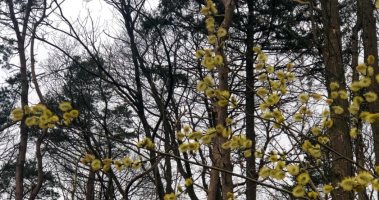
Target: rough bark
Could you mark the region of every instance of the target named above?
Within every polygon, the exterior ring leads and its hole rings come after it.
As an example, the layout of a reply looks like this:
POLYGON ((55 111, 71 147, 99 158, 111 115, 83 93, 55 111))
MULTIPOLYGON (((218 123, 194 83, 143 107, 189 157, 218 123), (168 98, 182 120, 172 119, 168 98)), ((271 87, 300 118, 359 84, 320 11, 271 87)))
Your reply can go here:
MULTIPOLYGON (((28 91, 27 68, 27 61, 25 51, 25 41, 27 28, 29 17, 31 12, 32 0, 28 0, 25 9, 24 17, 22 19, 22 25, 20 30, 19 23, 16 16, 15 11, 14 4, 12 0, 7 0, 8 8, 10 13, 10 17, 13 25, 13 30, 15 31, 17 43, 17 50, 19 57, 20 64, 21 82, 21 105, 23 109, 28 103, 28 91)), ((20 129, 20 138, 19 147, 16 166, 15 176, 16 182, 16 200, 23 200, 23 179, 24 167, 26 156, 27 146, 28 132, 28 128, 26 125, 24 120, 21 120, 20 129)))
MULTIPOLYGON (((376 21, 374 15, 374 11, 375 7, 371 0, 358 0, 358 14, 360 18, 361 16, 362 22, 362 35, 364 50, 364 58, 367 59, 369 55, 373 55, 375 58, 375 62, 371 65, 374 69, 374 74, 372 78, 372 83, 369 89, 379 95, 379 83, 375 80, 375 76, 379 74, 378 61, 378 55, 376 29, 376 21)), ((375 165, 378 166, 379 164, 379 123, 378 121, 371 124, 372 132, 374 140, 373 145, 374 145, 375 159, 375 165)), ((369 112, 374 113, 379 113, 379 101, 374 101, 376 102, 369 103, 369 112)), ((364 141, 361 141, 362 146, 364 141)), ((361 199, 368 199, 368 197, 364 197, 366 198, 361 199)))
POLYGON ((94 200, 94 185, 95 175, 95 171, 91 169, 93 168, 91 166, 90 169, 88 173, 88 181, 86 185, 86 200, 94 200))
MULTIPOLYGON (((233 186, 232 175, 225 173, 221 173, 221 181, 219 175, 219 171, 212 169, 211 172, 210 182, 208 192, 208 200, 213 200, 217 199, 218 194, 219 184, 221 186, 222 198, 226 200, 230 197, 226 196, 228 192, 233 192, 233 186)), ((233 167, 230 158, 230 149, 224 149, 220 146, 228 140, 219 135, 213 139, 212 150, 212 166, 233 172, 233 167)), ((215 48, 215 55, 222 55, 224 59, 224 67, 218 67, 219 89, 220 91, 229 90, 228 85, 228 66, 226 61, 226 57, 223 50, 223 47, 219 46, 216 43, 215 48)), ((221 26, 227 30, 229 30, 232 20, 234 14, 235 2, 232 0, 227 1, 221 1, 225 8, 225 16, 221 26)), ((218 109, 217 118, 217 124, 224 124, 227 117, 227 107, 222 107, 218 109)), ((219 40, 219 44, 220 43, 225 40, 225 37, 219 40)))
MULTIPOLYGON (((324 45, 322 49, 323 56, 326 73, 326 82, 328 89, 329 98, 331 91, 329 88, 330 83, 335 82, 339 83, 341 89, 346 90, 346 85, 343 62, 342 59, 342 51, 341 38, 339 14, 338 0, 321 0, 324 37, 324 45)), ((342 157, 332 152, 332 157, 333 161, 332 165, 331 176, 332 185, 337 186, 340 181, 344 178, 352 175, 352 164, 343 157, 352 159, 352 150, 349 132, 349 126, 347 123, 349 120, 348 101, 337 97, 334 101, 331 107, 331 111, 333 106, 340 106, 344 109, 344 113, 340 115, 336 115, 332 110, 331 118, 335 124, 330 129, 330 139, 332 148, 343 155, 342 157)), ((334 192, 335 199, 353 199, 353 194, 337 188, 334 192)))
MULTIPOLYGON (((255 107, 254 100, 255 102, 253 89, 254 83, 253 58, 254 54, 253 50, 254 36, 254 19, 253 15, 249 15, 248 19, 247 32, 247 37, 246 44, 247 48, 246 59, 246 135, 248 140, 249 138, 252 142, 252 149, 254 150, 256 147, 256 143, 255 141, 256 137, 254 129, 254 117, 255 107)), ((255 163, 255 157, 253 153, 252 156, 247 159, 246 172, 247 177, 254 179, 258 179, 255 163)), ((248 180, 246 183, 246 199, 256 200, 256 192, 257 184, 248 180)), ((254 1, 247 1, 248 5, 249 13, 252 13, 254 9, 253 8, 254 1)))
MULTIPOLYGON (((373 55, 375 58, 375 62, 371 65, 374 69, 374 74, 372 78, 372 83, 368 90, 379 94, 379 85, 375 79, 375 76, 379 74, 378 61, 378 55, 376 29, 376 21, 374 17, 374 4, 369 0, 358 0, 358 13, 362 20, 362 37, 364 49, 364 56, 365 62, 369 55, 373 55)), ((378 121, 371 124, 372 129, 373 133, 374 143, 373 141, 375 156, 375 165, 379 165, 379 123, 378 121)), ((376 102, 369 103, 369 112, 374 113, 379 113, 379 101, 374 101, 376 102)))
MULTIPOLYGON (((353 73, 352 77, 352 81, 359 81, 359 74, 355 69, 355 68, 358 64, 358 57, 359 59, 358 50, 358 33, 361 28, 361 18, 358 12, 357 17, 357 22, 354 28, 353 27, 352 40, 352 47, 351 51, 352 57, 352 69, 353 73)), ((355 155, 356 161, 360 166, 364 166, 364 162, 365 158, 363 150, 364 150, 364 145, 362 135, 359 134, 355 140, 354 141, 355 151, 355 155)), ((362 129, 362 121, 359 117, 359 116, 361 112, 358 112, 354 117, 354 118, 359 120, 355 121, 357 122, 352 124, 351 128, 356 127, 360 132, 362 129)), ((358 193, 358 198, 361 200, 367 200, 366 194, 365 192, 363 193, 358 193)), ((354 96, 360 95, 359 94, 359 92, 353 92, 354 96)), ((357 172, 363 171, 362 170, 362 169, 358 167, 357 168, 357 172)))
MULTIPOLYGON (((358 34, 359 32, 362 28, 362 1, 357 1, 357 20, 356 24, 353 29, 352 36, 352 47, 351 51, 352 57, 352 69, 351 69, 353 72, 352 81, 359 81, 359 74, 355 69, 358 64, 359 55, 358 50, 359 49, 358 44, 358 34)), ((356 162, 361 166, 364 166, 365 159, 364 150, 364 146, 365 146, 362 135, 360 133, 354 141, 356 162)), ((360 114, 362 110, 362 107, 360 111, 353 118, 357 119, 354 124, 352 124, 351 128, 356 127, 358 131, 362 131, 362 121, 359 117, 360 114)), ((365 190, 364 192, 358 193, 358 196, 359 200, 367 200, 369 199, 365 190)), ((358 96, 360 92, 353 92, 354 96, 358 96)), ((357 168, 357 172, 363 171, 364 170, 358 167, 357 168)))

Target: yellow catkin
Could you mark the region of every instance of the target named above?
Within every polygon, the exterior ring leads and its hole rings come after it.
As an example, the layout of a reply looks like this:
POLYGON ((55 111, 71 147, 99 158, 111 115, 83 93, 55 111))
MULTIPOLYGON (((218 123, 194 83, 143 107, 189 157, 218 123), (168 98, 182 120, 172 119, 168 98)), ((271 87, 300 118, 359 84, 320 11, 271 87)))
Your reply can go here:
POLYGON ((365 63, 363 63, 359 64, 356 68, 356 72, 357 71, 363 74, 364 75, 366 75, 366 71, 367 67, 365 63))
POLYGON ((334 82, 330 83, 330 88, 331 90, 335 90, 339 88, 339 84, 337 82, 334 82))
POLYGON ((372 187, 373 189, 377 191, 378 189, 379 191, 379 178, 378 178, 376 179, 375 179, 371 181, 372 187))
POLYGON ((297 165, 291 165, 287 166, 287 169, 288 173, 289 173, 293 176, 295 176, 299 174, 299 166, 297 165))
POLYGON ((302 185, 298 185, 295 187, 294 188, 292 192, 293 196, 297 197, 301 197, 305 196, 305 189, 302 185))
POLYGON ((334 190, 333 186, 329 185, 324 185, 322 188, 323 193, 328 194, 332 191, 334 190))
POLYGON ((369 65, 373 65, 375 61, 375 57, 373 55, 369 55, 367 59, 368 66, 369 65))
POLYGON ((286 65, 287 71, 292 71, 293 69, 293 64, 291 63, 289 63, 286 65))
POLYGON ((355 178, 353 177, 347 177, 343 180, 342 180, 341 184, 340 184, 342 188, 346 191, 350 191, 354 189, 353 188, 358 184, 355 182, 355 178))
POLYGON ((377 94, 373 92, 368 92, 363 95, 366 99, 366 101, 370 103, 371 102, 373 102, 377 100, 377 94))
POLYGON ((308 101, 309 97, 307 94, 301 94, 298 96, 298 100, 302 103, 306 103, 308 101))

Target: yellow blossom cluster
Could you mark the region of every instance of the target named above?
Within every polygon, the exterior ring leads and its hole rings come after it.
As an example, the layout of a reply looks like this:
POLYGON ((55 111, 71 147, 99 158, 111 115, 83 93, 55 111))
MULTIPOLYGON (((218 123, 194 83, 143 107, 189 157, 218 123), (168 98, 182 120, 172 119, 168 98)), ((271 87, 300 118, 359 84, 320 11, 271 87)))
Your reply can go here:
MULTIPOLYGON (((290 165, 286 166, 284 161, 280 160, 279 162, 276 152, 272 152, 270 156, 270 161, 277 164, 275 166, 274 168, 265 167, 267 166, 261 168, 258 174, 261 178, 267 178, 269 177, 280 180, 284 179, 286 174, 286 171, 293 176, 295 176, 299 174, 299 169, 298 165, 290 165), (284 169, 287 168, 287 170, 284 169)), ((297 178, 303 183, 307 182, 305 181, 307 180, 303 180, 303 176, 305 175, 299 175, 300 178, 297 178)))
POLYGON ((15 109, 11 111, 13 112, 11 113, 13 121, 18 121, 22 120, 22 119, 24 115, 24 111, 22 109, 18 108, 15 109))
POLYGON ((191 132, 190 126, 186 125, 184 126, 183 127, 182 131, 179 131, 176 133, 176 137, 179 141, 183 141, 185 137, 186 138, 187 138, 191 140, 196 140, 200 139, 203 135, 203 133, 199 131, 195 131, 191 132))
POLYGON ((248 149, 252 147, 252 141, 246 138, 246 135, 242 134, 238 136, 232 136, 231 140, 229 140, 222 144, 222 148, 227 149, 232 149, 232 150, 236 149, 240 149, 245 150, 244 152, 244 156, 246 157, 250 157, 251 155, 251 149, 248 149))
POLYGON ((63 102, 59 104, 59 106, 60 110, 64 112, 63 116, 64 122, 67 125, 71 124, 71 119, 73 118, 77 118, 79 114, 78 110, 72 109, 71 103, 69 102, 63 102))
MULTIPOLYGON (((185 189, 184 191, 182 187, 183 186, 178 185, 177 188, 177 189, 179 193, 179 194, 172 193, 168 194, 167 193, 164 197, 164 200, 176 200, 178 196, 182 193, 186 193, 185 189)), ((193 186, 193 179, 191 178, 186 178, 184 184, 186 188, 187 186, 187 188, 191 186, 192 184, 193 186)))
POLYGON ((184 125, 182 131, 178 131, 176 134, 176 138, 180 141, 183 141, 185 138, 189 140, 194 140, 196 141, 185 143, 181 143, 179 146, 179 151, 183 153, 187 152, 188 151, 196 151, 200 149, 200 145, 199 141, 200 139, 203 143, 204 144, 208 144, 212 141, 210 140, 218 135, 216 134, 208 134, 204 135, 202 132, 197 130, 192 132, 191 131, 190 127, 188 125, 184 125))
POLYGON ((300 122, 303 118, 304 117, 302 113, 295 113, 293 117, 294 121, 296 122, 300 122))
POLYGON ((196 51, 195 55, 198 59, 202 59, 202 65, 208 69, 210 71, 214 69, 216 65, 221 67, 224 65, 223 62, 223 58, 221 55, 217 55, 213 56, 213 51, 210 49, 208 49, 202 50, 201 49, 196 51))
POLYGON ((226 90, 223 91, 215 90, 215 96, 216 96, 218 100, 217 104, 219 105, 217 106, 223 107, 227 106, 229 102, 230 94, 230 92, 226 90))
POLYGON ((285 171, 278 169, 271 169, 267 167, 262 167, 259 172, 259 176, 263 178, 267 178, 269 177, 274 178, 280 180, 284 179, 285 177, 285 173, 286 175, 285 171))
POLYGON ((277 129, 281 127, 280 123, 281 123, 285 121, 285 119, 280 110, 275 110, 272 112, 266 112, 262 113, 261 118, 264 119, 269 120, 273 120, 275 121, 273 126, 275 127, 273 128, 277 128, 277 129))
POLYGON ((292 175, 293 176, 295 176, 299 174, 299 166, 297 165, 291 165, 287 166, 287 169, 288 173, 292 175))
MULTIPOLYGON (((316 158, 320 158, 322 154, 321 153, 321 149, 319 144, 313 145, 307 140, 303 143, 302 148, 302 150, 307 153, 311 154, 312 156, 316 158)), ((322 139, 327 142, 328 141, 330 140, 326 137, 323 137, 322 139)))
MULTIPOLYGON (((218 12, 212 0, 207 0, 207 6, 202 7, 201 12, 201 13, 207 17, 205 21, 207 30, 208 30, 209 34, 208 39, 208 43, 212 45, 217 45, 220 40, 220 38, 225 37, 227 34, 227 30, 223 27, 218 27, 216 26, 214 18, 212 16, 216 14, 218 12)), ((210 71, 214 69, 216 65, 217 66, 222 67, 224 66, 224 59, 221 55, 217 55, 213 56, 213 54, 212 50, 208 49, 204 50, 200 49, 196 51, 195 55, 198 59, 202 59, 202 65, 206 67, 210 71)), ((218 45, 222 46, 222 43, 218 45)), ((197 88, 199 89, 199 83, 197 88)), ((200 86, 202 85, 200 82, 200 86)))
MULTIPOLYGON (((285 121, 285 117, 284 117, 279 109, 274 110, 278 103, 280 99, 280 95, 285 95, 287 92, 287 81, 294 81, 295 75, 289 72, 293 70, 293 63, 288 63, 286 67, 288 72, 282 71, 278 71, 274 74, 277 76, 269 75, 275 72, 275 70, 273 66, 266 64, 267 60, 267 56, 263 53, 260 47, 254 47, 253 50, 257 55, 258 61, 259 62, 255 67, 256 70, 261 70, 266 69, 266 73, 261 74, 257 79, 264 82, 264 86, 257 89, 256 94, 262 98, 265 102, 260 103, 259 107, 263 112, 260 118, 267 120, 274 121, 273 126, 275 129, 279 129, 283 126, 281 124, 285 121), (270 111, 266 112, 269 107, 270 111), (263 57, 265 59, 259 59, 263 57)), ((303 102, 307 101, 309 97, 305 94, 299 96, 299 100, 303 102)), ((303 118, 303 114, 295 114, 294 119, 299 122, 303 118)), ((312 113, 307 109, 303 112, 309 115, 312 113)))
MULTIPOLYGON (((286 93, 286 83, 295 77, 290 71, 294 68, 291 63, 287 64, 287 72, 283 71, 276 71, 271 65, 267 64, 267 60, 260 60, 259 55, 264 59, 263 53, 259 47, 254 47, 254 52, 258 54, 258 63, 255 67, 256 71, 263 73, 258 76, 258 80, 265 84, 256 90, 256 94, 264 101, 259 105, 262 112, 259 118, 271 121, 274 128, 281 128, 285 131, 284 124, 279 124, 286 120, 280 110, 278 104, 280 97, 286 93)), ((322 162, 319 158, 323 155, 320 144, 326 145, 330 142, 329 135, 329 131, 333 126, 333 121, 330 114, 340 115, 344 114, 346 110, 341 106, 335 104, 341 99, 345 100, 349 98, 349 93, 336 82, 330 83, 331 94, 329 98, 324 101, 330 106, 330 110, 326 109, 321 113, 322 119, 321 123, 310 128, 309 132, 318 142, 312 144, 309 140, 305 140, 301 146, 303 151, 308 154, 317 159, 317 166, 321 166, 322 162)), ((310 181, 310 177, 306 169, 309 169, 305 163, 305 168, 300 169, 298 165, 290 164, 286 166, 285 161, 274 150, 267 157, 273 167, 267 166, 263 166, 259 171, 260 178, 269 178, 281 180, 285 178, 287 173, 296 177, 297 184, 292 191, 293 196, 298 197, 303 197, 307 196, 311 199, 319 199, 319 191, 308 191, 307 185, 310 181)), ((323 99, 323 95, 315 93, 303 93, 297 96, 297 100, 303 104, 293 116, 294 122, 302 122, 305 116, 311 116, 312 112, 306 105, 310 100, 319 101, 323 99)), ((324 185, 322 191, 326 194, 328 194, 335 188, 330 185, 324 185)), ((265 152, 261 150, 255 150, 254 155, 257 158, 263 158, 265 152)), ((355 101, 360 104, 367 99, 363 94, 362 98, 356 98, 355 101)), ((376 98, 372 93, 367 93, 368 97, 376 98)), ((366 115, 372 118, 377 115, 366 115)), ((357 109, 352 105, 351 110, 357 109)), ((229 142, 225 146, 229 147, 229 142)), ((355 132, 350 133, 355 135, 355 132)), ((379 113, 377 117, 379 120, 379 113)), ((371 74, 371 72, 366 73, 371 74)))
MULTIPOLYGON (((269 177, 280 180, 284 179, 286 176, 286 171, 293 176, 297 176, 296 180, 298 185, 294 187, 292 191, 292 195, 296 197, 303 197, 307 194, 312 199, 317 199, 318 193, 314 191, 309 191, 311 192, 306 193, 306 190, 304 186, 310 182, 310 177, 309 175, 304 169, 300 170, 298 165, 288 165, 286 166, 284 161, 278 161, 275 167, 276 168, 270 168, 265 166, 260 169, 258 175, 262 178, 267 178, 269 177), (288 168, 285 172, 284 168, 288 168), (299 174, 301 170, 302 172, 303 173, 299 174)), ((323 192, 327 194, 331 192, 333 189, 333 187, 329 185, 325 185, 323 188, 323 192)), ((271 154, 274 155, 276 154, 271 154)))
MULTIPOLYGON (((12 118, 15 122, 16 121, 22 120, 24 116, 27 116, 25 120, 25 124, 30 127, 33 126, 39 126, 40 129, 54 128, 56 124, 59 124, 59 118, 57 115, 53 115, 53 114, 46 106, 41 104, 38 104, 30 108, 28 105, 25 105, 23 110, 19 108, 14 109, 11 114, 12 114, 12 118)), ((63 115, 63 123, 67 125, 71 124, 71 119, 74 118, 78 117, 79 113, 78 110, 73 110, 70 103, 68 102, 62 102, 59 106, 60 109, 65 112, 63 115)))
POLYGON ((375 179, 374 178, 374 177, 370 172, 366 171, 362 171, 355 177, 346 177, 341 181, 340 186, 346 191, 350 191, 361 192, 365 190, 365 188, 371 185, 374 190, 379 190, 379 178, 375 179))
POLYGON ((192 185, 193 183, 193 182, 192 178, 187 178, 185 181, 185 186, 188 187, 192 185))
MULTIPOLYGON (((356 138, 360 132, 357 128, 358 124, 358 118, 363 121, 365 121, 369 123, 373 123, 379 120, 379 113, 372 113, 365 111, 360 110, 361 108, 361 104, 365 102, 370 103, 375 102, 378 97, 376 93, 372 91, 369 91, 368 87, 370 87, 374 72, 374 68, 371 65, 375 62, 375 58, 373 55, 369 55, 367 59, 367 63, 361 63, 356 67, 356 71, 360 73, 362 77, 361 77, 359 81, 354 81, 350 86, 350 90, 356 92, 353 98, 353 103, 348 107, 348 111, 354 116, 355 120, 354 119, 355 124, 353 124, 351 129, 349 133, 352 138, 356 138)), ((379 84, 379 75, 376 75, 375 79, 379 84)))
POLYGON ((218 134, 218 133, 215 128, 211 127, 212 128, 208 128, 205 135, 201 138, 202 143, 205 144, 210 144, 213 138, 215 138, 218 134))
POLYGON ((311 132, 314 136, 318 136, 321 132, 322 134, 322 129, 319 127, 312 127, 311 132))
POLYGON ((187 152, 188 151, 196 151, 200 149, 200 143, 196 141, 195 142, 183 143, 180 145, 179 146, 179 151, 183 153, 187 152))
POLYGON ((206 96, 211 98, 214 97, 215 97, 215 92, 213 88, 215 83, 213 78, 209 75, 205 77, 204 80, 200 80, 197 84, 196 89, 201 92, 205 92, 206 96))
POLYGON ((95 158, 95 156, 91 154, 86 154, 84 158, 81 159, 82 164, 86 165, 88 163, 92 162, 95 158))
POLYGON ((96 159, 94 155, 90 154, 86 154, 85 156, 86 157, 81 159, 82 164, 87 165, 87 163, 91 163, 91 168, 95 171, 96 171, 102 168, 103 172, 107 173, 111 168, 111 165, 114 164, 114 166, 117 170, 121 171, 122 170, 126 167, 131 167, 134 169, 139 169, 142 165, 141 157, 138 159, 133 161, 128 157, 124 158, 122 161, 118 160, 113 161, 112 159, 108 158, 106 158, 101 161, 100 159, 96 159))
MULTIPOLYGON (((292 192, 293 196, 298 197, 304 197, 306 194, 306 190, 304 187, 305 185, 309 183, 310 179, 309 174, 306 172, 299 174, 297 178, 296 178, 298 185, 293 188, 292 192)), ((307 193, 308 197, 309 197, 312 199, 317 199, 318 193, 314 191, 311 191, 307 193)))
POLYGON ((151 139, 149 138, 145 138, 143 141, 139 141, 137 144, 137 148, 155 149, 153 148, 155 148, 155 146, 151 139))
MULTIPOLYGON (((261 74, 258 78, 259 81, 265 82, 265 81, 269 80, 269 89, 272 91, 278 91, 283 95, 287 93, 287 81, 293 81, 295 78, 294 74, 290 73, 290 72, 293 68, 293 67, 292 63, 287 64, 287 70, 288 72, 281 71, 277 71, 275 79, 278 79, 278 81, 271 80, 267 79, 269 78, 268 74, 272 74, 275 70, 273 66, 271 65, 266 65, 267 60, 268 60, 266 55, 261 51, 259 47, 254 47, 253 49, 258 55, 258 59, 259 63, 255 66, 255 69, 259 71, 265 69, 266 69, 266 73, 261 74)), ((259 88, 256 93, 260 96, 263 97, 267 94, 269 93, 267 88, 259 88)))
POLYGON ((366 111, 362 111, 360 115, 359 116, 360 119, 369 123, 373 123, 378 120, 379 120, 379 113, 371 113, 366 111))
POLYGON ((235 96, 231 96, 230 103, 229 103, 232 108, 236 108, 238 105, 238 103, 235 96))
POLYGON ((198 81, 196 88, 197 90, 201 92, 205 92, 205 95, 210 98, 214 98, 214 97, 218 99, 218 102, 217 102, 220 107, 224 107, 228 105, 228 102, 233 108, 237 107, 238 103, 235 96, 232 96, 230 99, 230 92, 226 90, 220 91, 219 89, 215 89, 213 88, 215 84, 214 80, 211 76, 207 75, 203 80, 198 81))
POLYGON ((350 137, 351 137, 355 139, 357 137, 358 133, 358 131, 356 127, 353 127, 350 131, 350 133, 349 131, 350 137))
POLYGON ((212 0, 207 0, 207 6, 202 7, 201 11, 200 11, 203 15, 207 16, 212 15, 214 15, 218 13, 218 11, 214 4, 212 0))
MULTIPOLYGON (((358 81, 354 81, 350 86, 350 90, 356 92, 357 92, 362 89, 367 88, 371 85, 371 83, 372 77, 374 73, 374 69, 371 65, 370 63, 374 63, 376 61, 375 60, 374 56, 370 55, 367 59, 368 62, 359 64, 356 68, 356 71, 360 73, 363 77, 358 81)), ((378 95, 373 92, 367 92, 363 95, 368 103, 376 101, 378 95)), ((379 75, 376 75, 375 79, 379 84, 379 75)))
POLYGON ((300 94, 298 97, 298 100, 302 103, 307 103, 309 98, 309 96, 308 95, 303 93, 304 94, 300 94))
POLYGON ((330 120, 330 111, 328 109, 324 109, 324 110, 321 114, 321 115, 323 118, 323 120, 321 124, 321 127, 330 129, 333 125, 333 122, 331 118, 330 120))

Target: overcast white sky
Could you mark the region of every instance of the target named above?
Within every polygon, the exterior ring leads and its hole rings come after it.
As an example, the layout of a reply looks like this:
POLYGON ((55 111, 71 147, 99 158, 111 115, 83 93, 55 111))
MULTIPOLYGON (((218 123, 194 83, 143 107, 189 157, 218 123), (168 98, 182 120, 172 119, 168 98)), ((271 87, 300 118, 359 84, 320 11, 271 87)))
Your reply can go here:
MULTIPOLYGON (((89 11, 94 20, 98 20, 98 24, 105 25, 111 27, 115 21, 117 16, 114 15, 111 6, 107 4, 102 0, 65 0, 61 5, 63 11, 65 16, 73 22, 79 18, 83 19, 87 16, 89 11)), ((36 58, 37 61, 40 62, 46 59, 48 55, 47 52, 46 45, 41 43, 37 41, 35 46, 36 58)), ((0 69, 0 86, 6 78, 10 76, 9 72, 0 69)), ((146 4, 147 7, 154 8, 159 4, 159 0, 148 0, 146 4)), ((18 65, 19 61, 16 55, 12 60, 12 64, 18 65)), ((55 20, 53 15, 49 18, 55 20)), ((37 69, 39 68, 37 62, 37 69)))

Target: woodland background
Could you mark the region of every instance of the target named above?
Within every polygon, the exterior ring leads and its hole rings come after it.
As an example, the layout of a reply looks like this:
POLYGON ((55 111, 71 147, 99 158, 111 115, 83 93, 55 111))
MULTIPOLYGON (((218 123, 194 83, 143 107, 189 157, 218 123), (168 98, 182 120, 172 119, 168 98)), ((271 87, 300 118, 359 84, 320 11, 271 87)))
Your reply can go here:
MULTIPOLYGON (((164 199, 166 194, 176 193, 180 199, 294 199, 293 190, 297 181, 295 177, 288 175, 282 181, 271 177, 263 178, 257 175, 263 166, 276 167, 268 158, 276 152, 287 165, 298 165, 310 175, 311 182, 305 186, 306 191, 316 191, 319 199, 378 199, 378 193, 370 186, 364 187, 362 192, 346 191, 339 187, 343 178, 356 176, 360 171, 369 171, 377 179, 375 168, 379 163, 379 121, 366 122, 359 117, 361 112, 379 113, 379 101, 365 102, 359 105, 359 113, 350 115, 348 108, 354 97, 370 91, 378 93, 379 86, 374 77, 379 73, 377 36, 378 14, 373 0, 214 0, 218 14, 212 13, 216 28, 224 27, 228 35, 218 38, 216 44, 207 44, 207 37, 213 34, 206 27, 206 16, 199 12, 210 4, 203 0, 161 0, 156 8, 152 9, 146 0, 103 0, 110 8, 114 18, 111 25, 102 24, 90 14, 80 18, 67 17, 71 10, 62 8, 66 0, 0 0, 0 64, 6 79, 0 86, 0 199, 164 199), (279 81, 278 77, 256 68, 259 58, 253 50, 257 45, 268 58, 264 65, 272 65, 276 71, 285 71, 288 63, 293 63, 295 80, 286 82, 286 93, 281 92, 278 104, 269 106, 269 110, 279 109, 286 120, 275 129, 275 120, 263 117, 261 103, 266 100, 255 92, 260 88, 271 88, 273 83, 259 79, 265 74, 273 81, 279 81), (41 103, 58 115, 63 115, 57 105, 67 100, 81 114, 69 125, 59 124, 54 128, 45 130, 26 126, 25 121, 12 121, 11 110, 41 103), (183 142, 176 138, 176 133, 188 125, 191 131, 199 131, 206 135, 207 129, 225 123, 226 117, 232 118, 231 135, 227 139, 218 134, 211 144, 202 144, 197 151, 180 152, 179 147, 183 142), (331 82, 337 82, 340 88, 347 90, 349 97, 335 99, 329 110, 337 105, 345 109, 342 115, 332 114, 328 117, 335 123, 331 128, 322 128, 322 134, 331 140, 323 144, 311 132, 312 127, 321 126, 324 119, 319 115, 329 106, 324 100, 330 98, 333 91, 330 87, 331 82), (121 171, 112 167, 109 172, 95 171, 80 161, 88 153, 101 160, 108 158, 119 160, 128 157, 143 161, 140 169, 127 168, 121 171), (215 79, 214 89, 227 90, 233 95, 238 106, 219 107, 215 98, 211 98, 196 89, 199 80, 203 80, 208 75, 215 79), (374 55, 372 84, 357 92, 351 91, 349 85, 365 76, 357 72, 355 66, 366 61, 369 55, 374 55), (198 49, 212 49, 214 54, 223 56, 223 64, 211 71, 204 67, 201 60, 194 56, 198 49), (242 135, 252 141, 251 156, 246 156, 243 148, 227 149, 221 148, 222 143, 242 135), (301 148, 306 140, 321 145, 322 157, 315 158, 301 148), (315 93, 323 95, 322 101, 308 100, 304 103, 297 100, 300 94, 311 95, 315 93), (156 149, 137 148, 136 144, 150 137, 156 149), (293 119, 294 114, 301 112, 302 105, 311 111, 298 122, 293 119), (36 43, 45 45, 44 59, 39 59, 35 50, 36 43), (329 183, 336 189, 330 194, 322 194, 322 186, 329 183), (350 130, 355 127, 359 134, 354 138, 350 137, 350 130), (187 178, 193 178, 193 185, 183 187, 187 178), (179 192, 178 185, 185 188, 185 193, 179 192), (263 153, 263 158, 256 158, 258 151, 263 153)), ((77 0, 79 4, 94 4, 98 2, 77 0)))

